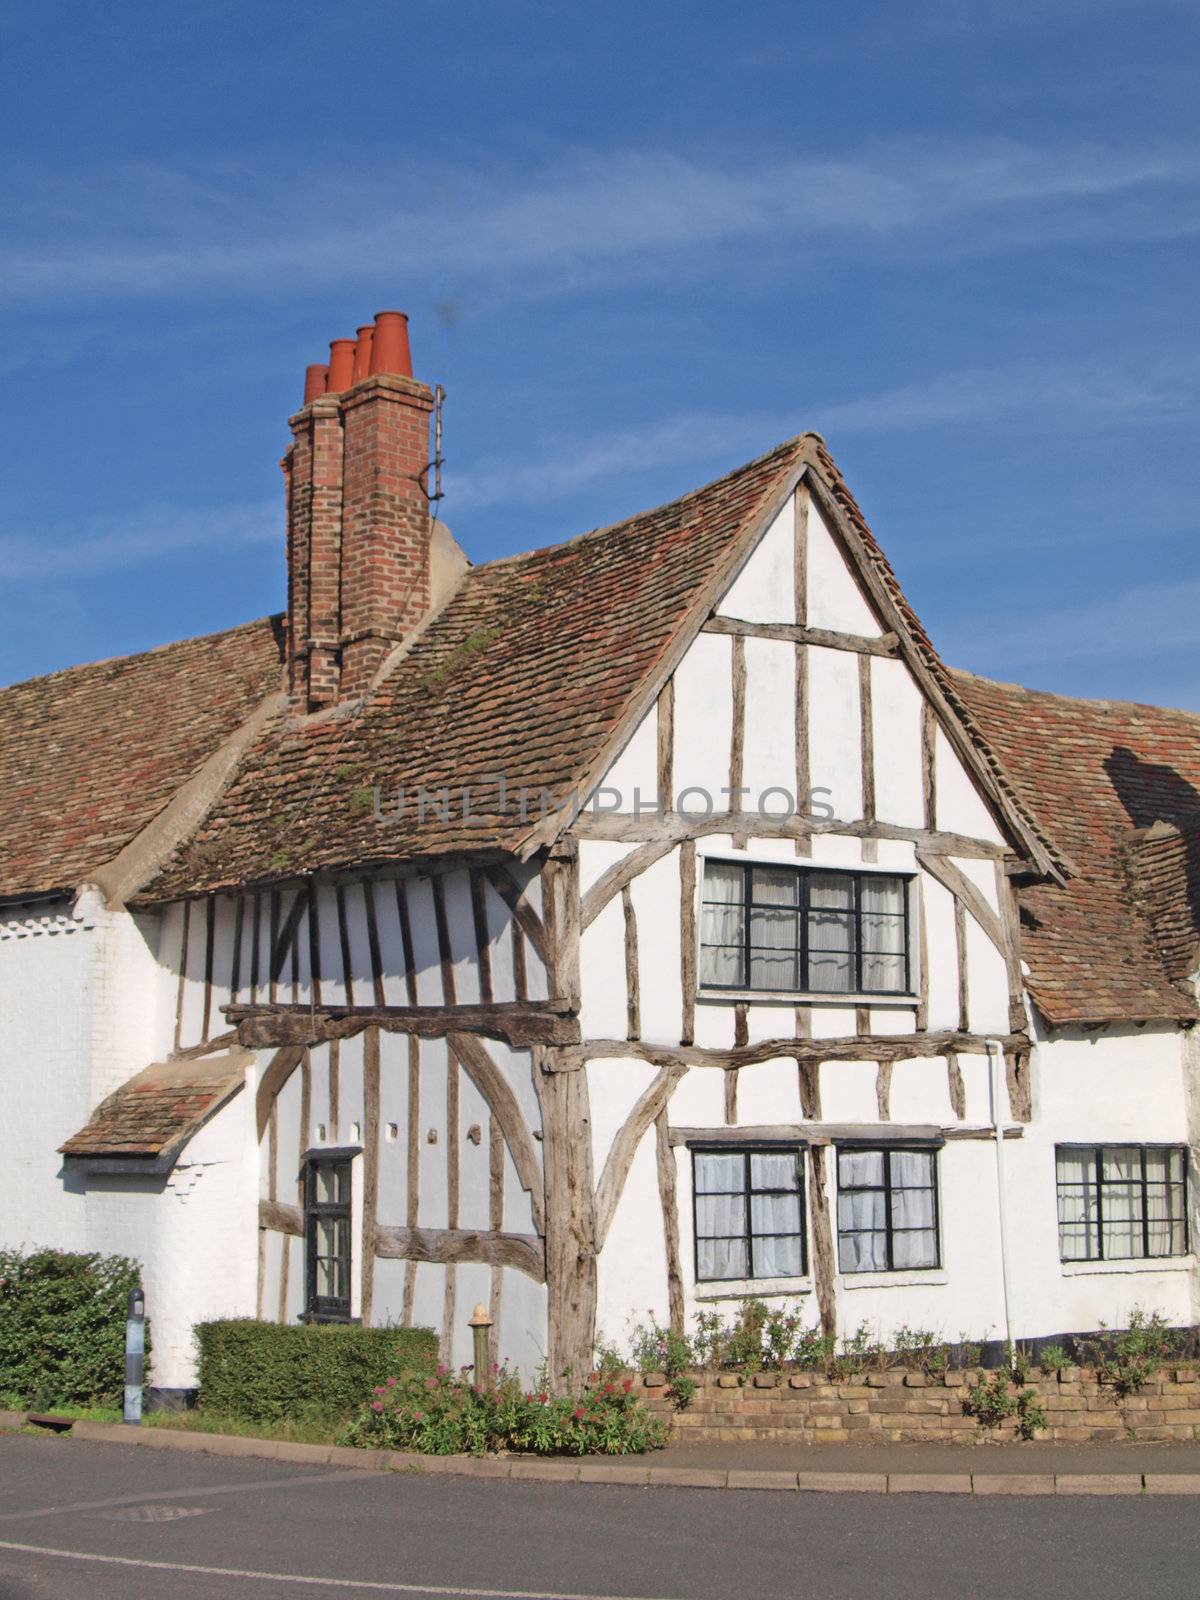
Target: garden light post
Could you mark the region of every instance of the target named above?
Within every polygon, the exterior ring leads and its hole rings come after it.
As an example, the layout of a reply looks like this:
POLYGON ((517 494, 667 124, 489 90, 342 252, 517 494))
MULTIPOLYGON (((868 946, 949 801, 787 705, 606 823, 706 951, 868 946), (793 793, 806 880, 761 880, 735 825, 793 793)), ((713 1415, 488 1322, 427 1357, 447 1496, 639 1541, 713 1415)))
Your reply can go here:
POLYGON ((469 1324, 473 1331, 475 1380, 477 1384, 482 1383, 490 1368, 489 1349, 489 1337, 492 1321, 487 1309, 483 1304, 477 1304, 469 1324))
POLYGON ((145 1337, 145 1303, 143 1291, 138 1287, 129 1291, 125 1339, 125 1378, 123 1420, 126 1424, 141 1425, 142 1414, 145 1337))

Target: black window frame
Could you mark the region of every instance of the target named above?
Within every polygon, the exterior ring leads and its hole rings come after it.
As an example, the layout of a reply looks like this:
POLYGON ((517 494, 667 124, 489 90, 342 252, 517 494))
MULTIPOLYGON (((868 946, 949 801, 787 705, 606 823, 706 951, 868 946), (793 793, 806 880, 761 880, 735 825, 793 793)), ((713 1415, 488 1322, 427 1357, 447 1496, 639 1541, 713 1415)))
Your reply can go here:
MULTIPOLYGON (((1061 1142, 1054 1146, 1056 1209, 1060 1263, 1071 1265, 1084 1265, 1104 1261, 1176 1260, 1190 1253, 1191 1243, 1188 1208, 1190 1183, 1188 1148, 1186 1144, 1125 1142, 1103 1143, 1061 1142), (1141 1223, 1143 1250, 1142 1255, 1114 1255, 1105 1253, 1103 1159, 1106 1152, 1132 1149, 1139 1153, 1140 1178, 1132 1180, 1139 1185, 1141 1196, 1141 1223), (1063 1220, 1059 1203, 1064 1188, 1079 1188, 1074 1184, 1064 1185, 1058 1174, 1059 1151, 1077 1154, 1089 1154, 1092 1159, 1092 1177, 1088 1186, 1094 1188, 1096 1199, 1095 1235, 1097 1254, 1067 1256, 1063 1254, 1063 1220), (1182 1250, 1152 1253, 1149 1248, 1150 1220, 1148 1206, 1149 1184, 1146 1173, 1146 1155, 1153 1150, 1167 1152, 1179 1155, 1181 1167, 1181 1220, 1183 1229, 1183 1245, 1182 1250)), ((1090 1243, 1090 1232, 1085 1219, 1085 1235, 1090 1243)), ((1172 1185, 1169 1179, 1165 1186, 1169 1191, 1172 1185)), ((1176 1219, 1168 1216, 1168 1221, 1173 1224, 1176 1219)), ((1123 1183, 1131 1180, 1108 1180, 1123 1183)))
POLYGON ((303 1174, 304 1179, 305 1279, 305 1321, 349 1323, 359 1321, 351 1313, 352 1300, 350 1290, 353 1268, 353 1162, 360 1150, 355 1147, 314 1150, 305 1154, 303 1174), (348 1288, 346 1297, 317 1295, 318 1222, 328 1218, 345 1219, 346 1226, 345 1278, 348 1288), (324 1166, 345 1170, 347 1198, 344 1202, 322 1202, 316 1198, 317 1173, 324 1166))
POLYGON ((695 1283, 774 1281, 780 1274, 755 1273, 754 1238, 800 1238, 800 1269, 798 1273, 782 1275, 789 1280, 806 1277, 809 1272, 806 1193, 806 1145, 792 1141, 758 1141, 751 1144, 723 1142, 698 1142, 691 1145, 692 1158, 693 1263, 695 1283), (696 1155, 741 1155, 744 1159, 742 1195, 745 1201, 745 1230, 742 1236, 746 1245, 748 1274, 702 1275, 700 1265, 700 1246, 703 1241, 735 1239, 739 1235, 703 1235, 699 1235, 698 1198, 715 1192, 728 1193, 737 1191, 699 1191, 697 1185, 696 1155), (755 1234, 753 1230, 751 1196, 757 1195, 793 1194, 798 1195, 800 1224, 798 1234, 755 1234), (797 1186, 795 1190, 767 1188, 752 1185, 751 1158, 756 1155, 776 1155, 793 1154, 797 1163, 797 1186))
MULTIPOLYGON (((915 1142, 897 1143, 873 1141, 842 1141, 837 1145, 835 1210, 835 1221, 838 1246, 838 1270, 843 1276, 854 1277, 875 1272, 925 1272, 941 1270, 942 1265, 940 1226, 940 1145, 915 1142), (924 1228, 917 1230, 895 1230, 892 1213, 891 1158, 893 1154, 918 1154, 931 1156, 934 1261, 922 1266, 895 1265, 894 1238, 896 1232, 929 1232, 924 1228), (842 1260, 842 1230, 837 1199, 843 1193, 875 1192, 884 1194, 884 1228, 887 1262, 885 1267, 846 1268, 842 1260), (842 1185, 841 1158, 843 1154, 882 1154, 884 1185, 842 1185)), ((872 1229, 846 1232, 878 1232, 872 1229)))
MULTIPOLYGON (((763 861, 746 861, 717 856, 705 856, 700 877, 700 915, 698 919, 698 973, 703 971, 705 948, 732 949, 737 946, 706 945, 703 936, 705 905, 729 905, 705 899, 705 878, 708 865, 739 868, 743 875, 741 961, 742 981, 724 985, 701 978, 697 986, 701 992, 720 993, 800 994, 831 998, 879 995, 899 999, 914 997, 911 898, 915 874, 901 871, 874 871, 763 861), (854 987, 843 990, 814 988, 810 982, 809 955, 809 885, 814 876, 847 878, 853 882, 852 907, 854 938, 854 987), (781 902, 756 902, 753 897, 754 872, 788 873, 797 879, 796 910, 800 945, 795 950, 803 982, 795 988, 752 984, 751 933, 754 912, 792 909, 781 902), (902 955, 904 966, 903 987, 893 990, 863 987, 862 888, 864 881, 891 879, 902 885, 902 952, 868 951, 865 955, 902 955)), ((870 915, 896 915, 891 913, 866 913, 870 915)))

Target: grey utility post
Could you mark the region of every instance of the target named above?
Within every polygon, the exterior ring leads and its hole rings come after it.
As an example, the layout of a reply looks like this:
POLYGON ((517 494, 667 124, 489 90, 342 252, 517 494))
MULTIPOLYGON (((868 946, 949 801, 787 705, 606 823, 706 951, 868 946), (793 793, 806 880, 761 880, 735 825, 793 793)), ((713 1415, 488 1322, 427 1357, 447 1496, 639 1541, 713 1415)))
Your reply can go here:
POLYGON ((145 1335, 145 1304, 143 1291, 139 1288, 129 1291, 125 1341, 125 1377, 123 1421, 127 1424, 140 1425, 142 1418, 145 1335))

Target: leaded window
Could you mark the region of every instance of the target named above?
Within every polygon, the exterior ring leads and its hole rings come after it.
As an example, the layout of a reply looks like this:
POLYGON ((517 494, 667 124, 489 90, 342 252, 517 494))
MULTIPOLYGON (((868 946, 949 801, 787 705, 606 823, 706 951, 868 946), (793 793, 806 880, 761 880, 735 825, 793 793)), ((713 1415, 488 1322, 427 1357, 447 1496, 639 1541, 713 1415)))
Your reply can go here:
POLYGON ((705 861, 701 926, 700 981, 704 988, 838 994, 910 992, 908 879, 893 875, 705 861))
POLYGON ((1187 1253, 1185 1150, 1181 1147, 1114 1145, 1110 1146, 1058 1146, 1056 1164, 1060 1257, 1065 1261, 1166 1257, 1187 1253))
POLYGON ((305 1164, 305 1227, 307 1266, 306 1311, 310 1321, 349 1320, 351 1311, 351 1178, 352 1161, 350 1157, 311 1156, 305 1164))
POLYGON ((802 1196, 803 1156, 798 1147, 757 1148, 742 1147, 693 1151, 694 1204, 697 1281, 798 1277, 806 1271, 806 1247, 802 1196))
POLYGON ((887 1148, 840 1148, 838 1152, 838 1230, 840 1270, 844 1273, 932 1268, 939 1265, 936 1153, 933 1149, 887 1148))

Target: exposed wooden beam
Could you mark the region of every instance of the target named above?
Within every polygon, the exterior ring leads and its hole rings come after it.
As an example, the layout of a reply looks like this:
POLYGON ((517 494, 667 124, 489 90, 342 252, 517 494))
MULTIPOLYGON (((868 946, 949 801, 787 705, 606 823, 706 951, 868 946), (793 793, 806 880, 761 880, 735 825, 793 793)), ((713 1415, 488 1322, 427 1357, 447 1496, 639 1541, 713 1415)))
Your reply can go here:
POLYGON ((685 1328, 685 1304, 681 1261, 675 1156, 670 1144, 667 1112, 665 1108, 655 1118, 656 1166, 663 1225, 667 1272, 669 1319, 671 1330, 677 1336, 683 1336, 685 1328))
POLYGON ((918 846, 916 854, 918 864, 948 890, 970 913, 1007 963, 1010 957, 1010 947, 1000 918, 987 902, 978 888, 953 861, 927 852, 918 846))
POLYGON ((267 1199, 260 1199, 258 1206, 258 1221, 260 1229, 278 1232, 289 1236, 304 1237, 304 1221, 303 1212, 300 1206, 267 1199))
POLYGON ((594 1247, 597 1256, 602 1250, 639 1145, 659 1115, 666 1107, 674 1088, 687 1069, 680 1063, 662 1068, 634 1105, 612 1142, 595 1195, 594 1224, 594 1247))
POLYGON ((674 720, 674 679, 669 677, 659 695, 657 705, 657 784, 659 809, 665 813, 673 810, 674 720))
POLYGON ((377 1224, 374 1230, 374 1254, 380 1258, 439 1264, 471 1262, 515 1268, 538 1282, 545 1282, 545 1258, 541 1237, 510 1233, 499 1233, 462 1229, 423 1229, 377 1224))
POLYGON ((521 931, 543 963, 547 964, 547 948, 545 927, 543 921, 528 900, 523 887, 517 883, 503 863, 485 869, 485 874, 494 889, 506 905, 521 931))
POLYGON ((624 949, 627 1009, 627 1036, 631 1039, 639 1039, 641 1030, 640 1017, 640 981, 636 914, 630 890, 627 884, 621 892, 624 921, 624 949))
POLYGON ((743 638, 750 637, 800 643, 841 650, 868 656, 895 657, 899 652, 898 635, 890 632, 875 636, 863 636, 799 624, 761 623, 715 615, 703 625, 702 631, 743 638))
POLYGON ((236 1025, 240 1042, 250 1048, 319 1043, 329 1039, 350 1037, 373 1025, 391 1032, 412 1033, 425 1038, 440 1038, 457 1031, 501 1038, 518 1049, 538 1043, 575 1043, 579 1037, 579 1022, 552 1000, 538 1003, 498 1002, 494 1004, 451 1008, 438 1006, 356 1007, 328 1007, 318 1010, 297 1003, 225 1008, 229 1021, 236 1025))
POLYGON ((305 1047, 303 1043, 287 1045, 278 1049, 261 1076, 256 1095, 256 1118, 257 1136, 261 1140, 270 1120, 279 1093, 303 1058, 305 1047))
POLYGON ((495 1063, 482 1040, 469 1034, 452 1032, 447 1036, 450 1047, 502 1128, 519 1180, 530 1197, 534 1225, 540 1234, 544 1231, 543 1198, 544 1180, 541 1160, 523 1111, 508 1078, 495 1063))
POLYGON ((623 858, 605 869, 581 898, 581 930, 585 930, 611 900, 618 894, 636 877, 676 847, 676 841, 671 838, 640 845, 623 858))
POLYGON ((829 834, 913 842, 931 854, 984 859, 1004 859, 1008 854, 1007 847, 951 832, 929 830, 877 821, 830 819, 813 816, 765 816, 755 813, 714 812, 710 817, 677 813, 667 817, 583 810, 571 826, 577 838, 631 843, 676 843, 686 838, 697 839, 714 834, 742 833, 751 838, 787 839, 829 834))
POLYGON ((377 1217, 379 1182, 380 1088, 380 1035, 377 1027, 370 1027, 366 1033, 363 1050, 363 1086, 364 1106, 362 1136, 363 1162, 361 1296, 361 1316, 364 1327, 372 1324, 374 1281, 373 1231, 377 1217))
POLYGON ((899 1060, 941 1056, 949 1051, 967 1054, 987 1054, 987 1038, 995 1037, 1005 1048, 1028 1050, 1031 1042, 1026 1034, 986 1036, 957 1031, 941 1031, 921 1034, 859 1036, 855 1035, 821 1039, 777 1038, 729 1048, 660 1045, 642 1041, 592 1039, 554 1050, 547 1065, 553 1073, 574 1072, 590 1061, 621 1058, 643 1060, 659 1066, 709 1067, 727 1071, 773 1059, 790 1059, 800 1062, 899 1060))

